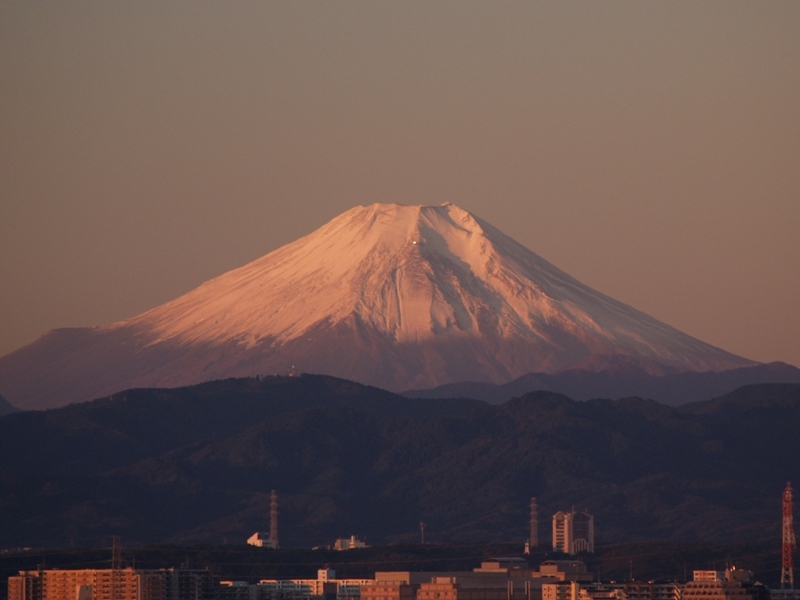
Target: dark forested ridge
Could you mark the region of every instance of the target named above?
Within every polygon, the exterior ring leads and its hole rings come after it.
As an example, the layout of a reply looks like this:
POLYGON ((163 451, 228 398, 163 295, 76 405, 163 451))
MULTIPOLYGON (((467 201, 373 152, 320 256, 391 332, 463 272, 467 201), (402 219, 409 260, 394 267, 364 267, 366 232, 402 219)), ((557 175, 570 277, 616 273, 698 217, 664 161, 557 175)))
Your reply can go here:
POLYGON ((14 413, 0 419, 0 547, 98 545, 106 535, 122 535, 129 545, 153 543, 241 542, 254 531, 268 528, 269 490, 279 491, 281 545, 304 547, 330 543, 334 538, 357 533, 373 544, 417 541, 419 520, 426 522, 426 539, 432 542, 514 542, 526 538, 530 496, 539 497, 542 539, 549 535, 549 515, 574 506, 594 512, 599 542, 756 540, 780 535, 780 497, 787 480, 800 481, 800 384, 750 385, 718 399, 674 408, 643 399, 575 401, 553 392, 535 392, 497 406, 469 400, 411 400, 374 388, 329 377, 305 376, 227 380, 171 390, 132 390, 96 401, 48 411, 14 413))
POLYGON ((494 404, 499 404, 532 391, 545 390, 564 394, 576 400, 586 400, 596 398, 618 398, 632 396, 652 399, 672 407, 722 396, 746 385, 769 383, 800 383, 800 369, 786 363, 776 362, 715 372, 682 371, 659 368, 657 373, 653 373, 634 363, 619 358, 616 363, 601 370, 591 369, 572 369, 556 373, 530 373, 504 384, 495 384, 483 382, 464 382, 445 385, 433 389, 408 391, 403 395, 416 398, 444 398, 461 397, 481 400, 494 404))

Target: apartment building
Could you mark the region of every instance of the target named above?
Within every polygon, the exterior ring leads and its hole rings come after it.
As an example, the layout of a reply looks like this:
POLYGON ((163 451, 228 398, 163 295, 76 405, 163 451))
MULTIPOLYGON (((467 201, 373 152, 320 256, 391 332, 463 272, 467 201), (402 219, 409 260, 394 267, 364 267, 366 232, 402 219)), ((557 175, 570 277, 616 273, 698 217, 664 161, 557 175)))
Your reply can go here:
POLYGON ((769 590, 753 580, 753 572, 741 569, 732 568, 725 571, 694 571, 692 581, 686 583, 683 593, 683 600, 766 600, 769 596, 769 590))
POLYGON ((214 586, 210 572, 206 570, 179 570, 175 569, 141 570, 127 568, 123 569, 98 569, 66 570, 56 569, 29 571, 20 571, 18 575, 8 577, 8 600, 213 600, 214 586))
POLYGON ((594 553, 594 516, 588 513, 573 510, 569 512, 560 511, 554 514, 552 521, 552 542, 553 550, 573 555, 583 552, 594 553))

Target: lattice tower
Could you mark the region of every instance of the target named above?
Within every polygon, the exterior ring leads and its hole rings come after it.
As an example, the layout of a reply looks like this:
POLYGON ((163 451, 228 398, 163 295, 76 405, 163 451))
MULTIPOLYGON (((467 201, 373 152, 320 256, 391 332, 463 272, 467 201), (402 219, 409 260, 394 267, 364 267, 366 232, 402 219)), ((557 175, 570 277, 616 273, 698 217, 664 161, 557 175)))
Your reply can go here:
POLYGON ((532 549, 538 547, 538 505, 536 497, 532 497, 530 507, 530 537, 529 544, 532 549))
POLYGON ((271 490, 270 511, 270 531, 269 535, 270 547, 277 549, 279 548, 278 531, 278 507, 277 494, 275 490, 271 490))
POLYGON ((112 579, 111 584, 111 600, 122 600, 123 596, 122 567, 122 559, 121 552, 122 548, 120 536, 112 536, 112 554, 111 567, 112 571, 111 576, 112 579))

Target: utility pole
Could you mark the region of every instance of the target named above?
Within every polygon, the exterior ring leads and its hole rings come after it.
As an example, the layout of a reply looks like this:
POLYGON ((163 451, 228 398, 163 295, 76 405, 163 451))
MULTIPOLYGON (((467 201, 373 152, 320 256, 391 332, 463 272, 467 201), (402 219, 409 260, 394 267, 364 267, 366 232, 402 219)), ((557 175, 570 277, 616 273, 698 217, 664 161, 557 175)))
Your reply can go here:
POLYGON ((424 545, 425 543, 424 533, 425 529, 425 523, 421 520, 419 523, 421 539, 421 544, 424 545))

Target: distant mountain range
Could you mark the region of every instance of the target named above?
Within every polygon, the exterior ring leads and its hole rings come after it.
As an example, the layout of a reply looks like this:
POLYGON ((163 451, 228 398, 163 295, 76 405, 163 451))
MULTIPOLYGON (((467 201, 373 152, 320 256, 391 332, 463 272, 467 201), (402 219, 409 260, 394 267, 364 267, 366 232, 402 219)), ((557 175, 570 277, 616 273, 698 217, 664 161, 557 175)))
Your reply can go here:
POLYGON ((296 366, 300 371, 329 374, 396 391, 426 388, 465 381, 503 384, 530 373, 558 373, 576 368, 600 373, 623 361, 656 376, 682 371, 723 371, 757 364, 704 343, 585 286, 479 218, 454 205, 412 206, 378 204, 349 210, 316 231, 249 264, 211 280, 183 296, 130 319, 100 327, 54 330, 27 346, 0 358, 0 390, 15 406, 26 409, 55 407, 105 396, 126 388, 179 386, 226 377, 286 373, 296 366))
POLYGON ((496 406, 473 400, 410 399, 382 390, 322 375, 221 380, 185 388, 128 390, 100 400, 52 410, 15 413, 0 417, 0 535, 3 546, 55 546, 101 544, 105 536, 122 535, 128 545, 147 542, 243 542, 252 532, 269 527, 269 490, 278 490, 281 543, 287 547, 322 545, 347 534, 364 535, 370 544, 418 540, 418 522, 424 520, 429 541, 520 541, 527 536, 529 500, 536 495, 540 504, 542 544, 547 544, 550 515, 558 509, 585 508, 596 515, 597 538, 607 542, 629 540, 718 540, 780 538, 780 497, 787 480, 800 481, 800 384, 749 385, 714 400, 673 407, 642 399, 575 401, 553 392, 535 392, 496 406))
POLYGON ((0 396, 0 416, 14 412, 16 412, 18 409, 9 403, 4 397, 0 396))
POLYGON ((595 398, 615 399, 635 396, 651 399, 667 405, 676 406, 724 395, 742 386, 765 383, 800 383, 800 368, 778 362, 717 372, 674 371, 658 375, 652 374, 634 364, 622 360, 603 371, 593 371, 582 369, 572 369, 557 373, 531 373, 501 385, 479 382, 464 382, 449 384, 426 390, 411 390, 403 393, 408 397, 421 398, 470 398, 498 404, 534 391, 551 391, 566 395, 576 400, 587 400, 595 398))

